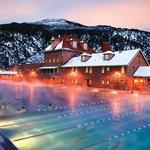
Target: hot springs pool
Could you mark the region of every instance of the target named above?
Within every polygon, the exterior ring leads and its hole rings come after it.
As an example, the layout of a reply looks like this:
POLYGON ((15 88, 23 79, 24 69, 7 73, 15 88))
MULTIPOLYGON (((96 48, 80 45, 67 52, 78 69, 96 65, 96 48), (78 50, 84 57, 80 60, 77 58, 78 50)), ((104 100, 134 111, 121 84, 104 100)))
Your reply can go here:
POLYGON ((148 150, 150 145, 150 140, 149 136, 150 130, 150 96, 148 95, 131 94, 126 92, 106 90, 88 89, 75 88, 53 87, 45 86, 38 83, 34 84, 22 83, 2 82, 0 89, 0 106, 7 102, 7 107, 0 110, 1 114, 0 119, 0 132, 9 138, 16 147, 20 150, 82 150, 86 149, 93 150, 148 150), (25 111, 23 112, 18 112, 18 109, 24 107, 25 111))

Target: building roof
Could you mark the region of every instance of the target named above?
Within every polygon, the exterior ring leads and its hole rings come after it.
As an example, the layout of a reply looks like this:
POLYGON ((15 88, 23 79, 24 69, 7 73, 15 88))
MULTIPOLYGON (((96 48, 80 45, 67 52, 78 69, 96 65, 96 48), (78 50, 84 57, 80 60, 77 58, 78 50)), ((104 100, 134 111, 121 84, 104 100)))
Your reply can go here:
MULTIPOLYGON (((58 44, 54 47, 51 46, 53 45, 49 45, 45 50, 45 52, 50 51, 55 51, 63 49, 64 50, 72 50, 81 51, 94 52, 92 48, 88 47, 86 51, 81 45, 80 40, 80 39, 73 37, 72 37, 69 35, 65 35, 61 38, 59 38, 58 44), (72 41, 76 41, 77 42, 77 46, 76 48, 72 46, 74 45, 71 44, 72 41)), ((83 41, 82 42, 82 43, 86 43, 87 45, 87 42, 83 41)), ((56 39, 58 38, 54 38, 54 40, 56 39)))
POLYGON ((84 62, 81 59, 81 55, 77 57, 74 57, 68 61, 65 65, 62 66, 65 67, 78 67, 95 66, 127 66, 140 51, 140 49, 135 49, 133 50, 128 50, 119 52, 119 51, 114 52, 114 54, 115 54, 111 60, 104 60, 103 57, 104 56, 103 53, 93 53, 91 57, 91 58, 84 62))
POLYGON ((10 71, 4 70, 0 70, 0 75, 14 75, 19 74, 15 71, 10 71))
POLYGON ((47 51, 51 51, 52 49, 52 45, 51 44, 44 50, 47 51))
POLYGON ((142 66, 140 67, 136 70, 136 71, 133 76, 136 77, 150 77, 150 66, 142 66))

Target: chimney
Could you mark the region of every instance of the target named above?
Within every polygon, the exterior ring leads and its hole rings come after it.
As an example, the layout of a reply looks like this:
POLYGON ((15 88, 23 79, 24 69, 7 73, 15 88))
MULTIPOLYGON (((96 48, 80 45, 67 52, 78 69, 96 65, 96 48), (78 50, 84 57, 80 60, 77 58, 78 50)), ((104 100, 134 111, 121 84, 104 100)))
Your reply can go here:
POLYGON ((52 48, 54 48, 61 42, 61 38, 59 37, 52 37, 51 40, 52 48))
POLYGON ((74 49, 77 49, 78 45, 78 41, 74 38, 70 38, 69 40, 71 45, 74 49))
POLYGON ((114 57, 115 53, 113 52, 109 43, 110 42, 103 42, 102 46, 103 58, 105 61, 109 61, 110 60, 114 57))
POLYGON ((111 51, 112 51, 111 47, 109 43, 110 42, 103 42, 102 45, 102 52, 111 51))
POLYGON ((91 54, 87 53, 83 53, 81 56, 81 62, 85 62, 91 58, 93 56, 91 54))
POLYGON ((80 42, 81 47, 85 50, 88 50, 88 46, 87 42, 81 41, 80 42))

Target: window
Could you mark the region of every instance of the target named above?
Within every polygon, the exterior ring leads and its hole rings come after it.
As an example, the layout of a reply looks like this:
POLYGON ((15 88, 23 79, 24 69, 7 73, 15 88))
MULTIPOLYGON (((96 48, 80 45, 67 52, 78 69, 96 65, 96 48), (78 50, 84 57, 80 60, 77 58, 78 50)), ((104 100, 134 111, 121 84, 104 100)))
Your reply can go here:
POLYGON ((111 68, 107 67, 107 71, 110 71, 110 69, 111 68))
POLYGON ((81 60, 82 58, 82 62, 85 62, 86 59, 85 56, 82 56, 81 60))
POLYGON ((49 63, 51 63, 51 59, 49 59, 49 63))
POLYGON ((53 58, 53 63, 55 63, 55 58, 53 58))
POLYGON ((105 83, 105 81, 103 79, 102 82, 103 86, 105 83))
POLYGON ((88 67, 85 68, 85 73, 88 73, 88 67))
POLYGON ((106 55, 104 56, 106 61, 107 60, 109 59, 109 55, 106 55))
POLYGON ((59 73, 59 68, 57 68, 57 73, 59 73))
POLYGON ((55 74, 55 69, 53 69, 53 73, 55 74))
POLYGON ((74 68, 72 66, 71 71, 74 72, 74 68))
POLYGON ((78 70, 77 71, 77 66, 75 69, 76 74, 78 70))
POLYGON ((121 73, 124 74, 125 73, 124 66, 122 66, 121 69, 121 73))
POLYGON ((104 67, 102 67, 102 74, 106 73, 105 72, 104 67))
POLYGON ((89 68, 89 73, 92 74, 92 67, 89 68))
POLYGON ((57 58, 56 60, 58 64, 59 60, 59 59, 57 58))
POLYGON ((137 56, 137 63, 140 63, 140 56, 137 56))
POLYGON ((106 80, 106 84, 109 85, 110 84, 109 80, 106 80))
POLYGON ((75 80, 75 84, 78 84, 78 80, 76 78, 75 80))
POLYGON ((89 85, 92 85, 92 80, 89 80, 89 85))

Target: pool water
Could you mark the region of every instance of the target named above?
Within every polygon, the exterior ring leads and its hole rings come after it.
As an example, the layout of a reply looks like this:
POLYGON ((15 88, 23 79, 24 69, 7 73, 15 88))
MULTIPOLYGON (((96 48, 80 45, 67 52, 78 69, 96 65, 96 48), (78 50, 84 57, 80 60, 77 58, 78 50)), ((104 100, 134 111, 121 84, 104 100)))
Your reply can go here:
POLYGON ((6 88, 8 92, 4 92, 0 92, 1 99, 7 99, 12 107, 12 111, 6 114, 1 110, 0 132, 7 136, 19 150, 87 150, 85 149, 94 150, 149 150, 150 142, 149 134, 150 132, 150 96, 145 94, 132 94, 121 91, 102 90, 88 89, 84 90, 73 88, 71 90, 53 87, 39 86, 35 86, 33 91, 28 92, 28 85, 19 85, 21 89, 19 100, 12 100, 16 97, 14 88, 10 88, 13 86, 19 86, 13 83, 1 83, 4 90, 6 88), (22 106, 26 107, 26 112, 17 114, 15 109, 22 106), (29 100, 32 94, 33 100, 29 100), (14 93, 9 95, 8 93, 14 93))

